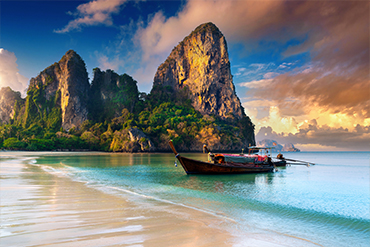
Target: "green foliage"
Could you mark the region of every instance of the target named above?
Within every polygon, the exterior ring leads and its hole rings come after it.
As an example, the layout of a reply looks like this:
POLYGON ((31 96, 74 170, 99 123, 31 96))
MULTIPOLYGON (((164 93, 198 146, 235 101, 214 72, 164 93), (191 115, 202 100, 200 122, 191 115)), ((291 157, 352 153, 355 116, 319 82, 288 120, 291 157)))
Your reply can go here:
POLYGON ((96 68, 94 70, 94 79, 91 86, 89 108, 89 118, 94 121, 99 122, 110 121, 119 115, 122 110, 126 108, 131 113, 138 113, 144 108, 143 95, 140 94, 137 87, 137 82, 130 76, 126 74, 119 75, 110 70, 103 72, 96 68))
POLYGON ((49 75, 47 75, 45 79, 45 86, 49 85, 55 80, 49 75))
MULTIPOLYGON (((62 127, 61 94, 59 90, 47 99, 45 95, 45 86, 40 82, 35 82, 33 86, 29 88, 25 102, 21 100, 15 102, 15 115, 11 124, 0 125, 0 147, 12 150, 78 150, 83 149, 120 152, 134 152, 149 148, 148 143, 150 139, 159 150, 169 150, 168 142, 171 138, 175 145, 181 148, 200 146, 204 143, 211 145, 215 143, 226 146, 231 147, 235 144, 239 144, 246 140, 254 140, 254 126, 249 118, 245 116, 237 121, 231 113, 228 119, 222 120, 215 116, 203 115, 194 109, 189 98, 190 92, 186 86, 180 90, 175 90, 169 86, 154 86, 150 94, 139 94, 137 87, 137 82, 131 77, 126 74, 119 76, 112 71, 102 72, 97 67, 94 71, 94 76, 89 97, 92 99, 89 104, 89 120, 84 121, 79 128, 73 128, 66 132, 62 127), (130 129, 138 128, 148 137, 141 137, 134 141, 130 139, 130 129), (111 80, 107 85, 103 84, 104 73, 110 73, 111 80), (103 89, 109 100, 103 101, 101 95, 103 89)), ((46 84, 52 83, 53 75, 45 76, 46 84)))
MULTIPOLYGON (((42 82, 37 82, 36 84, 28 89, 26 100, 24 108, 24 112, 23 116, 18 116, 21 110, 21 106, 17 103, 15 118, 16 119, 15 124, 20 125, 25 129, 28 129, 32 125, 36 124, 42 128, 46 130, 55 132, 60 129, 62 121, 62 114, 60 106, 60 89, 55 93, 54 97, 50 97, 48 101, 45 96, 45 89, 48 84, 42 84, 42 82)), ((47 75, 46 78, 46 83, 51 83, 53 80, 51 76, 47 75)))
POLYGON ((89 147, 90 150, 99 150, 99 145, 100 141, 99 137, 95 136, 92 132, 88 131, 85 131, 81 136, 81 140, 85 141, 85 142, 89 147))
POLYGON ((3 147, 10 150, 24 150, 26 148, 27 144, 21 141, 20 141, 16 138, 12 137, 5 140, 3 144, 3 147))
POLYGON ((59 137, 55 138, 52 139, 54 143, 54 149, 59 150, 71 150, 88 149, 89 147, 89 145, 80 138, 76 136, 66 134, 68 135, 60 135, 59 137))
POLYGON ((44 136, 43 132, 43 128, 38 125, 37 123, 33 123, 31 126, 22 132, 22 135, 29 136, 33 136, 40 137, 44 136))
POLYGON ((130 111, 131 113, 134 112, 134 108, 136 103, 137 103, 139 96, 139 92, 137 86, 137 82, 130 76, 126 74, 124 74, 120 76, 119 83, 119 87, 120 89, 118 94, 116 94, 117 96, 113 100, 113 102, 117 103, 118 105, 122 105, 130 111))
POLYGON ((31 151, 49 151, 54 149, 54 143, 52 140, 48 139, 40 139, 34 138, 36 139, 31 139, 27 140, 27 145, 26 150, 31 151))

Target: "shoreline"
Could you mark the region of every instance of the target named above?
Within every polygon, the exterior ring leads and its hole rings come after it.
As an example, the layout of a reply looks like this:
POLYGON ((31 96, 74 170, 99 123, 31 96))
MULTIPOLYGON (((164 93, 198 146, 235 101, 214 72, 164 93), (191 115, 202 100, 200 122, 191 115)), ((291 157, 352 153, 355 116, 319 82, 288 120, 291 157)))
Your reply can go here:
POLYGON ((106 245, 133 246, 270 246, 319 246, 293 236, 283 236, 278 233, 262 232, 256 229, 238 229, 237 223, 223 215, 219 215, 198 209, 161 200, 136 196, 124 191, 118 194, 106 193, 83 182, 72 180, 66 173, 51 169, 47 171, 40 165, 29 163, 39 155, 48 155, 52 152, 43 152, 36 155, 32 152, 19 152, 17 156, 1 154, 0 173, 0 195, 2 199, 0 205, 1 220, 0 235, 0 244, 6 246, 42 246, 46 245, 61 246, 93 246, 106 245))
MULTIPOLYGON (((52 244, 54 246, 96 246, 104 244, 114 245, 143 244, 150 246, 230 246, 233 238, 230 234, 209 226, 213 224, 217 225, 218 218, 192 210, 176 209, 184 212, 176 213, 150 209, 150 205, 144 206, 131 201, 126 198, 104 193, 96 189, 87 186, 81 182, 74 181, 63 175, 50 173, 35 165, 23 164, 14 159, 7 162, 1 161, 1 224, 0 243, 5 246, 40 246, 52 244)), ((161 207, 167 207, 166 203, 162 203, 161 207)))

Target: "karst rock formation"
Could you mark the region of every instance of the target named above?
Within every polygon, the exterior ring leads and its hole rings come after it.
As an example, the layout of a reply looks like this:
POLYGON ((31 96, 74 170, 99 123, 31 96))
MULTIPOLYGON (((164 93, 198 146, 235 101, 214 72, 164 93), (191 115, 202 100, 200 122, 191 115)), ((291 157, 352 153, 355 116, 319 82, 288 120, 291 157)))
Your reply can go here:
POLYGON ((204 114, 215 115, 225 119, 231 117, 239 119, 243 116, 244 112, 239 99, 236 94, 231 73, 227 45, 225 38, 218 28, 212 23, 207 23, 199 26, 188 36, 174 48, 167 59, 158 69, 155 75, 153 89, 158 85, 169 86, 178 91, 186 87, 190 92, 188 96, 191 100, 194 108, 204 114))

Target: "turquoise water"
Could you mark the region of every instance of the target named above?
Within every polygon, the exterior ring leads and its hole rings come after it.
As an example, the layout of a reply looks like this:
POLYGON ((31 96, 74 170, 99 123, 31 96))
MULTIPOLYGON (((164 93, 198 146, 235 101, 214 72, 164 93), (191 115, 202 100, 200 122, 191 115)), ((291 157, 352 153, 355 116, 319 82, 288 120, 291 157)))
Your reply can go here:
MULTIPOLYGON (((370 234, 370 152, 302 152, 283 154, 288 158, 304 160, 317 164, 313 166, 289 166, 274 173, 258 174, 226 175, 186 175, 181 166, 174 166, 175 158, 173 154, 95 154, 59 156, 43 156, 37 159, 37 163, 48 169, 55 171, 62 171, 73 179, 86 182, 88 186, 92 186, 103 190, 107 193, 138 196, 154 199, 206 211, 225 218, 231 219, 236 222, 229 225, 227 230, 241 233, 251 231, 279 234, 305 240, 310 244, 314 243, 320 246, 369 246, 370 234)), ((188 157, 205 160, 208 158, 205 154, 182 154, 188 157)))

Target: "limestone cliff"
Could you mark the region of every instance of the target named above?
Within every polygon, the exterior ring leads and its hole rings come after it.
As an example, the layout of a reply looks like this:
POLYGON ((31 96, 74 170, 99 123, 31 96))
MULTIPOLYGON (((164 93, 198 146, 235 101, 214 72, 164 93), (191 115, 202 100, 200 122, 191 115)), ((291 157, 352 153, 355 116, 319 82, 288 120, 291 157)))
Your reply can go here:
POLYGON ((282 150, 282 151, 289 152, 300 152, 300 149, 296 148, 292 143, 287 143, 289 144, 284 144, 284 146, 282 150))
MULTIPOLYGON (((173 139, 179 151, 201 151, 204 143, 212 150, 240 151, 247 146, 255 144, 253 124, 245 114, 239 99, 236 95, 231 73, 225 38, 215 25, 208 23, 198 27, 173 50, 167 60, 159 67, 154 79, 153 89, 150 94, 139 93, 136 81, 127 74, 119 75, 112 70, 102 71, 98 68, 94 69, 94 77, 90 86, 85 64, 79 55, 70 49, 59 61, 44 70, 36 77, 31 79, 25 100, 20 98, 20 94, 8 90, 0 92, 0 121, 5 122, 12 122, 14 131, 18 130, 18 138, 21 145, 7 148, 34 150, 71 149, 89 149, 93 150, 137 152, 160 151, 170 151, 168 140, 173 139), (55 139, 51 144, 50 139, 55 139)), ((0 139, 4 140, 16 134, 0 131, 0 139)))
POLYGON ((186 87, 189 91, 188 96, 191 100, 193 107, 204 115, 205 114, 218 116, 222 119, 232 118, 239 119, 245 115, 239 99, 236 94, 231 73, 226 41, 225 38, 218 28, 213 23, 207 23, 199 26, 188 36, 174 48, 167 59, 158 69, 155 75, 152 93, 155 93, 156 86, 160 85, 165 87, 170 86, 177 92, 186 87))
POLYGON ((11 119, 15 116, 16 107, 17 109, 16 102, 18 106, 23 104, 24 100, 24 99, 21 98, 21 94, 22 93, 13 91, 10 87, 4 87, 0 89, 0 124, 9 124, 11 119))
POLYGON ((91 86, 89 105, 89 118, 93 120, 103 122, 108 119, 109 120, 115 117, 119 117, 123 109, 125 108, 132 112, 138 100, 139 92, 137 86, 137 82, 130 76, 126 74, 119 75, 112 70, 102 71, 98 68, 94 68, 94 77, 91 86))
POLYGON ((58 63, 55 63, 43 71, 35 78, 31 79, 27 94, 26 111, 25 121, 27 126, 27 117, 33 118, 36 116, 28 115, 32 109, 27 110, 27 102, 36 106, 33 112, 37 115, 47 114, 52 110, 45 103, 52 100, 55 106, 59 106, 61 110, 61 125, 63 129, 68 130, 74 127, 78 128, 87 118, 87 104, 89 87, 88 76, 84 62, 78 54, 74 50, 69 50, 58 63))
POLYGON ((257 145, 257 146, 266 147, 273 147, 273 150, 271 151, 278 152, 300 152, 300 149, 297 148, 291 143, 286 144, 282 145, 277 142, 277 141, 269 139, 263 139, 263 140, 258 142, 257 145))
POLYGON ((267 139, 263 139, 263 140, 257 142, 257 146, 264 147, 274 147, 272 151, 277 152, 281 152, 283 148, 283 146, 276 141, 274 140, 267 139))
POLYGON ((123 129, 119 131, 115 131, 112 142, 111 141, 110 150, 111 150, 115 152, 151 152, 156 151, 156 149, 153 143, 148 136, 144 134, 141 130, 139 130, 136 128, 131 128, 127 129, 123 129))

